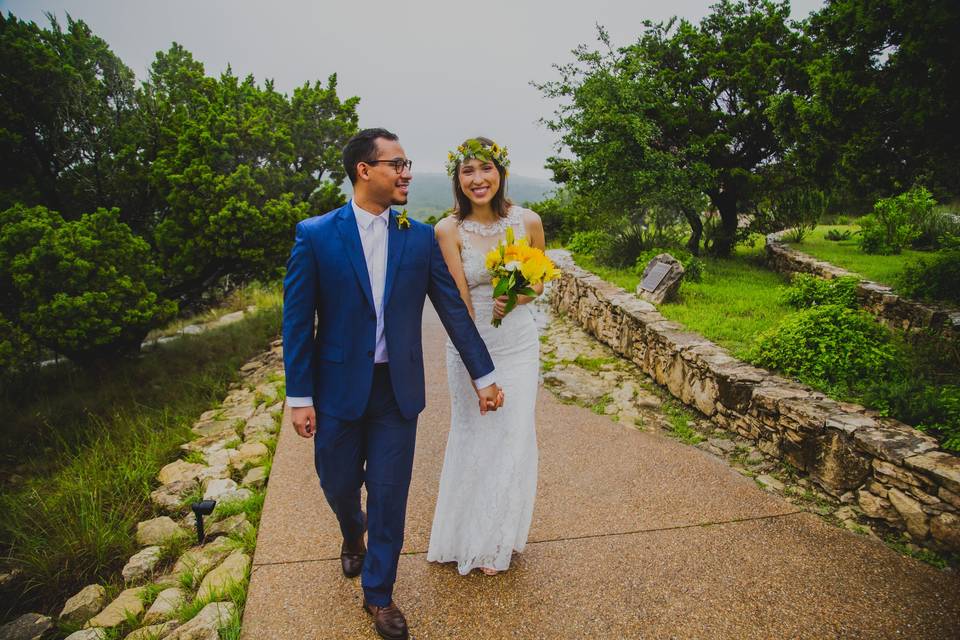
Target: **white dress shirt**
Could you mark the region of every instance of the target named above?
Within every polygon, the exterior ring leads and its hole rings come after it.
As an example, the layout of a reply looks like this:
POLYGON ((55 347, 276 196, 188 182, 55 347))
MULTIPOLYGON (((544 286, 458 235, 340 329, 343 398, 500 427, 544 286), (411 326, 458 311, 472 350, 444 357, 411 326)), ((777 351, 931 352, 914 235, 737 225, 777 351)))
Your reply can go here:
MULTIPOLYGON (((389 209, 377 215, 360 208, 355 201, 351 200, 367 267, 377 320, 376 331, 375 363, 385 363, 389 361, 384 330, 383 301, 388 253, 388 228, 390 217, 389 209)), ((313 397, 288 397, 287 402, 290 407, 313 406, 313 397)), ((494 371, 474 381, 479 389, 495 383, 494 371)))

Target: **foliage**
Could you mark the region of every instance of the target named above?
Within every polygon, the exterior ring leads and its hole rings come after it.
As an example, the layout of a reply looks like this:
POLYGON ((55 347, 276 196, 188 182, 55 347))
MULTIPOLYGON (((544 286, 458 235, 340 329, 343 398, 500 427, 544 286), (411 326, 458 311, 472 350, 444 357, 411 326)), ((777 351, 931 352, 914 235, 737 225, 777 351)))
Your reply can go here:
POLYGON ((237 378, 239 367, 277 336, 280 326, 280 294, 275 290, 272 304, 240 322, 195 336, 183 337, 91 378, 67 362, 43 368, 2 387, 0 414, 5 416, 0 444, 3 477, 8 477, 13 469, 26 478, 20 485, 5 485, 0 493, 0 551, 12 566, 25 570, 23 582, 17 584, 15 594, 0 585, 0 598, 7 604, 0 611, 4 618, 9 607, 53 609, 86 584, 111 580, 136 548, 130 533, 137 522, 154 515, 149 497, 158 469, 178 455, 178 445, 190 438, 190 425, 203 410, 220 401, 237 378))
POLYGON ((864 253, 859 247, 859 236, 853 233, 848 240, 828 241, 825 237, 833 228, 841 232, 855 229, 821 225, 811 232, 805 240, 802 251, 807 254, 848 270, 866 279, 892 286, 905 266, 914 259, 924 256, 924 253, 907 247, 899 254, 882 255, 864 253))
POLYGON ((13 330, 0 344, 0 357, 9 368, 35 359, 41 346, 84 363, 138 350, 142 337, 182 306, 191 307, 222 282, 239 283, 276 274, 288 253, 296 222, 342 204, 340 148, 357 129, 356 98, 340 101, 335 78, 301 85, 290 95, 278 94, 270 80, 259 86, 251 76, 240 80, 229 69, 218 77, 207 77, 201 64, 179 44, 157 54, 145 82, 136 87, 133 74, 83 22, 69 18, 65 29, 51 16, 48 30, 10 15, 0 17, 0 50, 3 62, 0 77, 0 158, 7 169, 0 178, 0 206, 6 222, 14 218, 22 238, 3 228, 4 259, 17 270, 17 289, 7 280, 0 292, 0 324, 13 330))
POLYGON ((921 300, 949 302, 960 305, 960 249, 946 249, 932 255, 928 258, 922 257, 907 265, 897 279, 895 285, 898 291, 908 297, 921 300))
POLYGON ((69 222, 43 207, 28 208, 17 205, 0 214, 0 284, 7 321, 17 326, 34 342, 83 364, 102 362, 123 352, 136 349, 149 329, 169 319, 175 310, 175 304, 158 296, 160 271, 153 261, 148 244, 119 220, 118 210, 100 210, 69 222))
POLYGON ((893 197, 883 198, 876 202, 872 213, 860 219, 861 232, 860 243, 861 249, 867 253, 880 254, 899 254, 905 246, 920 238, 924 228, 929 226, 936 202, 928 190, 920 186, 893 197))
POLYGON ((778 370, 815 387, 838 390, 844 392, 855 387, 859 380, 872 377, 881 378, 894 359, 894 350, 888 333, 870 314, 837 304, 827 304, 807 308, 785 318, 777 328, 761 335, 747 358, 756 365, 778 370))
POLYGON ((857 298, 856 294, 858 279, 854 277, 843 277, 831 279, 825 279, 810 274, 798 273, 793 276, 790 286, 782 289, 782 295, 784 302, 796 308, 803 308, 821 305, 838 305, 853 309, 857 308, 857 298))
MULTIPOLYGON (((664 23, 644 22, 645 33, 632 45, 614 50, 605 31, 600 30, 601 51, 577 48, 574 63, 559 67, 561 80, 538 85, 547 98, 567 100, 547 125, 561 134, 561 143, 574 153, 575 159, 552 158, 549 165, 557 182, 570 184, 577 192, 603 203, 606 210, 628 212, 645 203, 671 203, 691 223, 692 243, 699 240, 704 193, 722 219, 711 250, 720 255, 729 255, 735 242, 739 214, 765 190, 765 170, 784 153, 766 113, 780 90, 803 83, 802 64, 806 49, 804 36, 789 22, 789 4, 762 0, 720 1, 699 25, 675 18, 664 23)), ((697 253, 698 244, 687 247, 697 253)))
POLYGON ((904 367, 879 382, 865 382, 860 392, 865 403, 885 415, 893 416, 902 421, 939 436, 943 448, 960 452, 960 384, 933 384, 926 375, 904 367))
POLYGON ((597 230, 591 231, 580 231, 573 234, 566 246, 572 253, 584 254, 593 256, 605 246, 610 241, 610 237, 606 232, 597 230))
POLYGON ((848 240, 852 237, 852 230, 845 230, 831 229, 826 232, 824 237, 828 240, 834 242, 838 242, 848 240))
POLYGON ((683 282, 701 282, 705 269, 705 264, 704 260, 683 249, 675 247, 671 248, 656 247, 643 251, 635 261, 635 272, 641 277, 648 264, 658 255, 664 253, 668 253, 678 260, 682 265, 684 269, 683 282))
POLYGON ((558 188, 546 198, 536 202, 525 202, 523 206, 537 212, 541 217, 547 242, 558 241, 562 243, 567 243, 576 232, 588 230, 596 225, 597 211, 586 198, 580 196, 568 186, 558 188))
POLYGON ((808 20, 805 30, 810 39, 811 53, 804 62, 808 91, 787 88, 772 100, 771 117, 788 150, 788 163, 795 165, 802 176, 841 198, 850 209, 862 211, 880 197, 896 193, 921 180, 939 195, 956 194, 960 181, 960 167, 954 158, 960 144, 960 130, 953 124, 960 107, 960 93, 956 89, 960 58, 952 53, 960 34, 960 4, 952 0, 929 0, 919 3, 906 0, 831 0, 808 20))
MULTIPOLYGON (((827 209, 827 197, 822 191, 803 185, 794 185, 777 189, 757 207, 757 216, 766 219, 761 231, 789 229, 786 238, 788 242, 802 243, 807 234, 817 226, 827 209)), ((757 227, 757 221, 753 224, 757 227)))

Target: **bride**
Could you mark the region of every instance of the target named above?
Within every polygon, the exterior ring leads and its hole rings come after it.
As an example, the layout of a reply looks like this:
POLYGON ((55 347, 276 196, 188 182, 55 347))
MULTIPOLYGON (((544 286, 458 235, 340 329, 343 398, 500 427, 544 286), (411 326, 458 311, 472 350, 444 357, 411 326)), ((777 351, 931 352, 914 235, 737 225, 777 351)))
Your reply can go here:
MULTIPOLYGON (((448 155, 448 172, 452 177, 455 200, 454 214, 437 223, 436 233, 445 261, 493 359, 497 383, 502 387, 506 401, 500 410, 479 416, 470 377, 458 353, 448 341, 446 355, 452 417, 427 557, 428 561, 457 563, 459 573, 465 575, 477 567, 489 576, 509 568, 512 553, 524 550, 531 522, 536 491, 538 458, 535 429, 535 411, 539 372, 539 340, 533 317, 527 305, 533 298, 521 295, 518 305, 505 316, 506 296, 494 300, 484 255, 503 241, 509 227, 517 239, 526 237, 530 245, 544 250, 545 242, 541 219, 535 212, 513 205, 505 195, 509 161, 506 149, 483 137, 469 139, 448 155), (502 324, 495 328, 491 322, 502 317, 502 324)), ((534 288, 542 294, 542 284, 534 288)))

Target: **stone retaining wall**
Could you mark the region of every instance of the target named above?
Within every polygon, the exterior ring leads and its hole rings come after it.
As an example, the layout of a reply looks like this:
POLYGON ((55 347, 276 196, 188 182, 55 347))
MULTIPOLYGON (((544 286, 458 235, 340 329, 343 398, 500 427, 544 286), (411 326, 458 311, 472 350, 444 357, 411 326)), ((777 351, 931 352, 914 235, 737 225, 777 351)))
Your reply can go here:
POLYGON ((662 316, 653 305, 575 265, 566 251, 550 252, 563 274, 554 284, 550 302, 556 311, 567 313, 596 338, 636 364, 679 399, 711 418, 715 423, 752 440, 766 453, 783 459, 802 470, 823 489, 845 502, 858 503, 865 514, 906 532, 916 543, 960 553, 960 457, 938 449, 936 440, 898 421, 881 417, 859 405, 837 402, 810 388, 737 360, 726 350, 662 316))
POLYGON ((859 275, 803 253, 781 241, 787 230, 766 235, 766 256, 771 268, 782 273, 808 273, 827 279, 848 276, 858 278, 857 295, 860 306, 874 315, 884 324, 890 327, 913 333, 928 331, 960 347, 960 311, 940 305, 922 303, 897 295, 889 286, 863 279, 859 275))

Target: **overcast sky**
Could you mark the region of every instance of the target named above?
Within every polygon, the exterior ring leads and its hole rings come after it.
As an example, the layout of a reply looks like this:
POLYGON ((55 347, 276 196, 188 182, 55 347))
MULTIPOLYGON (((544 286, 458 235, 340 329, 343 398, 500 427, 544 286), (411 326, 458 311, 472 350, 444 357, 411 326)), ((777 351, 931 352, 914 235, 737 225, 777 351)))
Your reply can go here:
MULTIPOLYGON (((254 2, 246 0, 0 0, 3 11, 47 26, 44 11, 83 19, 142 80, 156 52, 178 41, 203 63, 208 74, 219 74, 229 63, 237 75, 253 74, 258 82, 271 77, 280 91, 289 92, 298 85, 338 73, 340 98, 357 95, 361 127, 383 126, 397 133, 416 171, 442 172, 446 152, 467 137, 484 134, 511 148, 512 171, 520 175, 550 177, 543 165, 557 138, 537 121, 552 114, 553 107, 530 83, 558 78, 551 64, 571 62, 571 50, 580 43, 595 44, 596 24, 605 26, 618 46, 636 40, 645 19, 664 20, 675 14, 696 21, 709 12, 708 0, 590 0, 575 2, 540 0, 414 0, 386 2, 379 0, 279 0, 254 2)), ((800 19, 823 5, 822 0, 792 0, 793 16, 800 19)))

